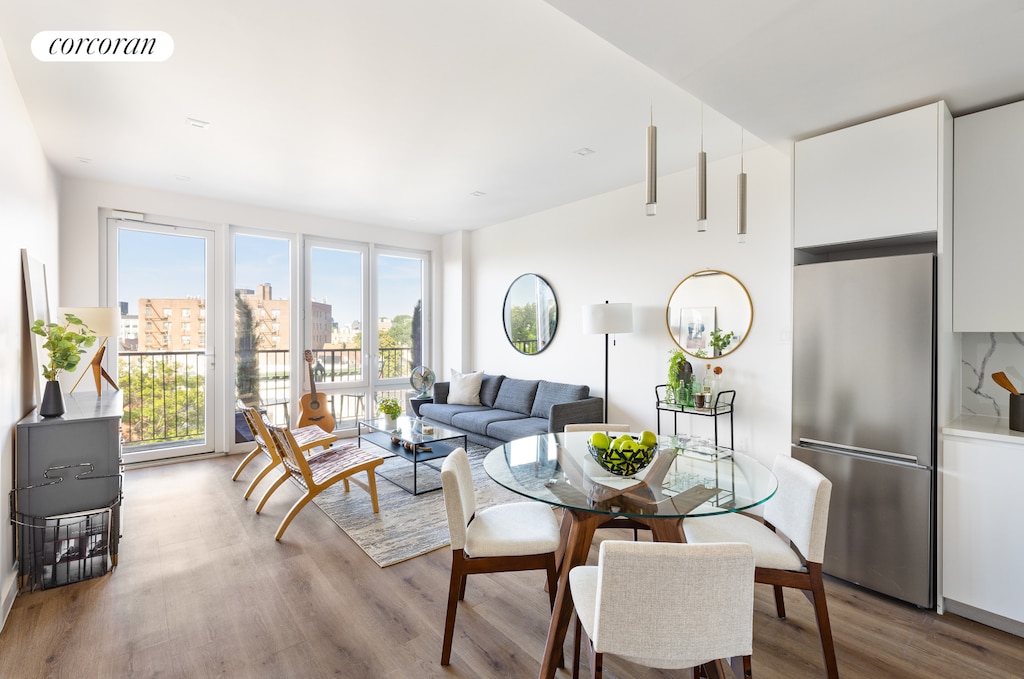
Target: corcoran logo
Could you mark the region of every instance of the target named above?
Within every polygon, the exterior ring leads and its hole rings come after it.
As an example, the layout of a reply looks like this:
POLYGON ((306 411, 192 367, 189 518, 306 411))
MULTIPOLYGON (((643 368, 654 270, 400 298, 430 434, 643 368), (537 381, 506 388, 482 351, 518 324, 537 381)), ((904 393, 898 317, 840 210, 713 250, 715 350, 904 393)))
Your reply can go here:
POLYGON ((34 36, 31 45, 32 54, 41 61, 107 62, 164 61, 170 57, 174 48, 173 39, 164 31, 42 31, 34 36))

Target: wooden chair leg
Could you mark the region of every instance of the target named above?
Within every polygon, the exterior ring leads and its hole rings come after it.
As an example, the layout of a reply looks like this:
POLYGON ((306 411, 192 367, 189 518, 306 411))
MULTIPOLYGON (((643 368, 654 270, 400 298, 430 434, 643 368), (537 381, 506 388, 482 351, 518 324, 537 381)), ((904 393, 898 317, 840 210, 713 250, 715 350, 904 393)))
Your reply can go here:
POLYGON ((547 580, 546 587, 549 597, 550 609, 553 610, 556 596, 557 582, 557 567, 555 563, 555 559, 554 554, 549 555, 547 570, 547 580))
POLYGON ((809 563, 808 568, 811 584, 812 599, 820 635, 824 662, 828 679, 838 679, 839 674, 827 606, 820 563, 809 563))
POLYGON ((589 659, 591 670, 591 679, 603 679, 603 654, 596 652, 594 649, 592 641, 588 641, 589 653, 589 659))
POLYGON ((446 616, 442 648, 441 665, 449 665, 458 603, 464 591, 466 575, 462 571, 462 564, 463 554, 462 550, 452 550, 452 563, 446 616))
POLYGON ((375 513, 379 513, 379 508, 377 490, 374 469, 371 468, 366 471, 368 479, 367 484, 367 490, 371 498, 373 511, 375 513))
POLYGON ((774 596, 777 610, 777 614, 780 619, 784 619, 786 616, 783 589, 781 585, 773 585, 774 592, 774 596))
POLYGON ((580 657, 580 646, 582 627, 581 622, 577 614, 575 617, 575 628, 573 654, 572 673, 572 679, 578 679, 579 675, 580 657))
POLYGON ((282 521, 275 536, 275 540, 280 540, 290 523, 294 518, 313 498, 315 494, 307 492, 294 504, 282 521))
POLYGON ((285 470, 278 479, 276 479, 269 489, 265 493, 258 504, 255 511, 259 514, 273 492, 285 482, 290 476, 289 471, 285 470))
POLYGON ((232 481, 235 481, 246 466, 254 459, 258 456, 262 449, 257 445, 241 462, 236 469, 232 477, 232 481))
POLYGON ((244 499, 248 500, 252 493, 259 484, 259 483, 278 465, 272 462, 264 467, 251 482, 244 495, 244 499))

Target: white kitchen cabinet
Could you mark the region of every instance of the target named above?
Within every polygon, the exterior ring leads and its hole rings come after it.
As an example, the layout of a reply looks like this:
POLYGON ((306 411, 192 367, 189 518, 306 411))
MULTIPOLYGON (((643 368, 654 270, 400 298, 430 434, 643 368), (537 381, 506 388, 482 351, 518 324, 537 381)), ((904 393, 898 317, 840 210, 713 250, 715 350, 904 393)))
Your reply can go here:
POLYGON ((810 248, 889 238, 916 237, 935 238, 943 215, 942 200, 946 185, 945 177, 951 170, 949 161, 952 144, 952 119, 944 102, 927 105, 795 143, 795 248, 810 248))
POLYGON ((956 332, 1024 332, 1024 305, 1008 303, 1008 295, 1012 297, 1020 287, 1021 263, 1024 252, 1024 226, 1021 222, 1024 214, 1024 101, 957 118, 954 124, 955 132, 953 246, 953 327, 956 332))
POLYGON ((942 592, 945 610, 1018 634, 1024 629, 1024 589, 1019 582, 1024 569, 1024 541, 1020 536, 1019 521, 1024 512, 1024 494, 1021 490, 1021 480, 1024 476, 1024 437, 1009 433, 1005 419, 980 418, 1000 423, 1005 434, 987 438, 951 435, 949 427, 944 428, 942 524, 942 592))

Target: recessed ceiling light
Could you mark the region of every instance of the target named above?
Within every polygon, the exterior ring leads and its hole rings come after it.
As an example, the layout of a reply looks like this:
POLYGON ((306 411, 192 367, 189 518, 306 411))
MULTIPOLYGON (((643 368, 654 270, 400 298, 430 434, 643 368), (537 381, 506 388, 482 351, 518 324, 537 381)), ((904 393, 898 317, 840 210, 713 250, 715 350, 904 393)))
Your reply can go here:
POLYGON ((472 196, 479 197, 486 195, 486 193, 481 191, 473 191, 471 194, 472 196))
POLYGON ((200 129, 206 129, 210 124, 210 122, 190 117, 186 117, 186 121, 189 126, 200 129))
POLYGON ((596 153, 594 150, 586 147, 574 151, 575 155, 585 156, 590 155, 596 153))

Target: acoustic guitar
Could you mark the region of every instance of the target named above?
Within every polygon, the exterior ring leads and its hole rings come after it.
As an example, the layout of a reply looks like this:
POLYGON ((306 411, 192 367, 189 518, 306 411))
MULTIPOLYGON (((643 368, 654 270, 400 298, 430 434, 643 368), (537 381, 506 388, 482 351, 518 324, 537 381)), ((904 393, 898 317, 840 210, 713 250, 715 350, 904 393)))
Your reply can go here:
POLYGON ((314 360, 313 351, 305 350, 304 356, 308 366, 311 391, 299 398, 299 416, 298 427, 316 425, 322 428, 326 433, 332 433, 336 424, 335 417, 331 414, 326 402, 317 393, 313 368, 314 360))

